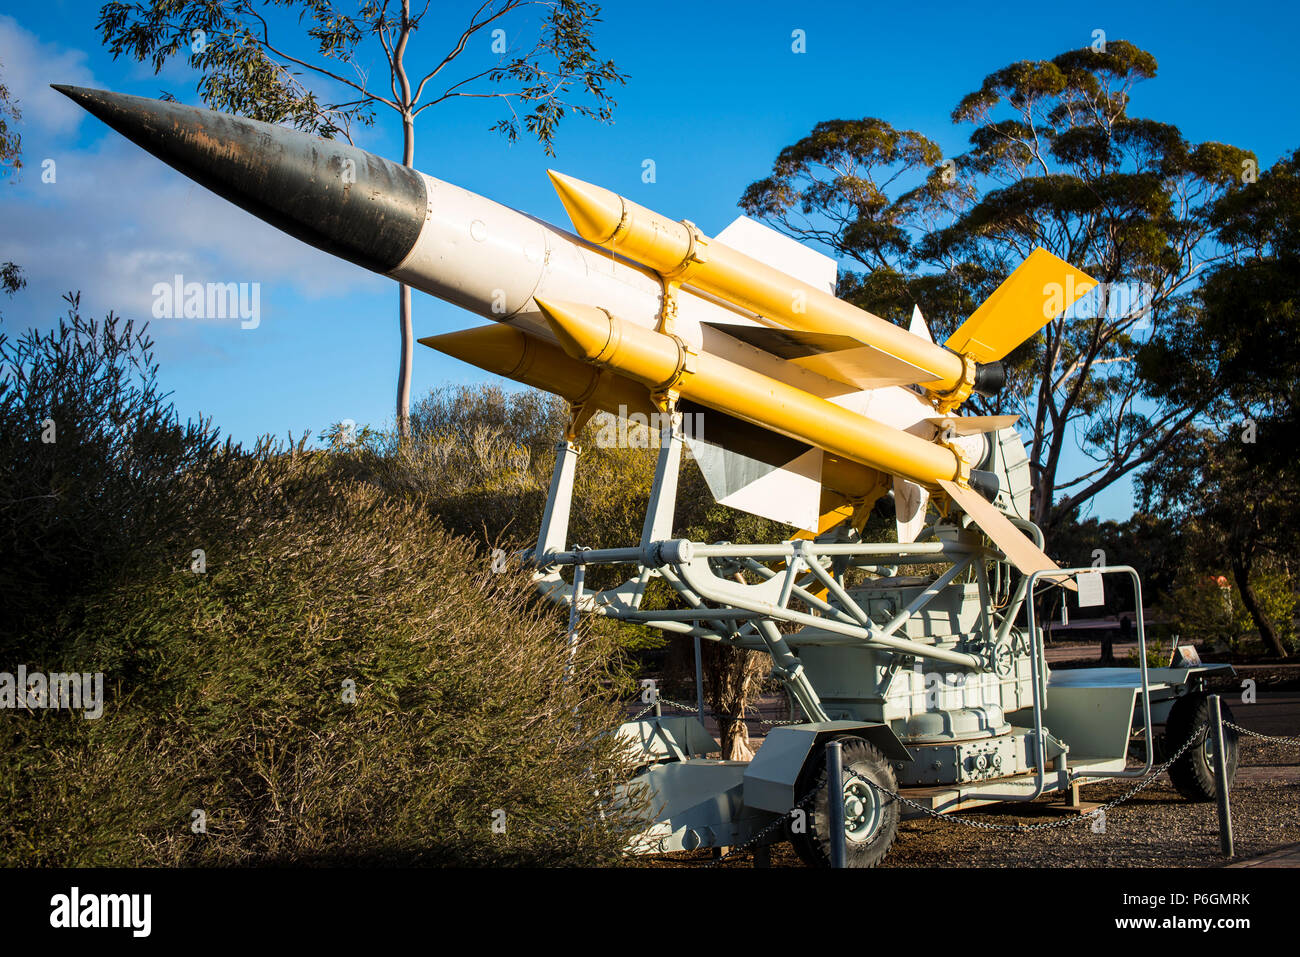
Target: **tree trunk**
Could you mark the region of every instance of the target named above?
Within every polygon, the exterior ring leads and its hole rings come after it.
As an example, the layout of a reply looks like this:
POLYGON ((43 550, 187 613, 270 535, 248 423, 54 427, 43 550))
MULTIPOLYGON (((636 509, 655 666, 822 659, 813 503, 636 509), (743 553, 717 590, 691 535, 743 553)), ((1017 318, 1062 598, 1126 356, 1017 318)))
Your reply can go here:
POLYGON ((1266 614, 1255 593, 1249 579, 1249 569, 1244 561, 1234 559, 1231 564, 1234 578, 1244 606, 1250 615, 1258 630, 1265 647, 1278 657, 1287 657, 1276 628, 1266 614))
MULTIPOLYGON (((396 421, 399 438, 404 444, 410 437, 410 386, 413 358, 413 330, 411 312, 411 290, 402 283, 399 287, 399 315, 401 347, 396 403, 396 421)), ((403 165, 413 169, 415 141, 414 116, 410 83, 404 65, 404 55, 411 31, 410 0, 403 0, 398 40, 390 62, 401 90, 401 111, 403 127, 403 165)))
POLYGON ((413 356, 413 330, 411 314, 411 291, 409 286, 402 283, 399 287, 399 317, 401 346, 396 403, 396 420, 399 437, 404 442, 410 439, 410 384, 413 356))
POLYGON ((765 655, 760 652, 732 648, 713 642, 705 642, 702 649, 706 701, 718 723, 722 757, 726 760, 747 761, 753 757, 744 714, 758 688, 765 669, 765 655))

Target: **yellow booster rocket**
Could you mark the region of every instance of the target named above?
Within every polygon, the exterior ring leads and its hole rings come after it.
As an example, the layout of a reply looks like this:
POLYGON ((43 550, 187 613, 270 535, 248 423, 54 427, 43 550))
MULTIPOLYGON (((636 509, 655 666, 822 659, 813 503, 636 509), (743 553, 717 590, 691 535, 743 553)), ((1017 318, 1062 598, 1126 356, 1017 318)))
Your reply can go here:
POLYGON ((692 356, 680 339, 635 326, 594 306, 536 301, 569 356, 617 372, 646 386, 654 394, 676 393, 692 401, 867 466, 936 488, 942 480, 968 481, 969 469, 952 449, 900 431, 733 362, 705 353, 692 356))
POLYGON ((1061 312, 1050 307, 1047 292, 1055 284, 1079 298, 1095 284, 1091 278, 1043 249, 1037 250, 941 347, 814 286, 704 235, 690 222, 677 222, 602 188, 550 170, 549 175, 577 231, 585 239, 655 270, 667 280, 694 287, 794 331, 848 337, 879 353, 874 360, 879 369, 924 386, 943 411, 955 410, 973 392, 992 394, 1002 387, 1001 369, 987 365, 1001 358, 1061 312))

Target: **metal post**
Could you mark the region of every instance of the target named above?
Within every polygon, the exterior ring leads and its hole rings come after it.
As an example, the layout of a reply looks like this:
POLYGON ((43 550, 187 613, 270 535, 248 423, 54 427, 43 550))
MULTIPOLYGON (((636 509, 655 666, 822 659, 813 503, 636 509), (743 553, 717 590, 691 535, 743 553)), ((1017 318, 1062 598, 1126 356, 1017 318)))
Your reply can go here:
POLYGON ((694 641, 695 685, 698 718, 702 721, 705 715, 702 673, 702 649, 700 636, 696 635, 694 641))
POLYGON ((1234 857, 1234 850, 1228 781, 1227 756, 1224 737, 1220 695, 1209 696, 1213 738, 1215 746, 1215 758, 1216 792, 1222 853, 1227 857, 1234 857))
POLYGON ((671 538, 679 478, 683 437, 676 424, 679 420, 675 415, 668 425, 661 430, 659 452, 651 495, 643 525, 640 545, 644 554, 653 542, 671 538))
POLYGON ((840 869, 845 868, 847 858, 842 756, 841 743, 837 740, 829 741, 826 748, 827 790, 829 817, 830 859, 832 868, 840 869))
POLYGON ((547 554, 563 550, 567 539, 576 464, 580 452, 577 446, 567 441, 562 441, 556 445, 556 460, 534 557, 539 560, 547 554))
POLYGON ((565 671, 566 682, 572 675, 573 665, 578 643, 578 631, 580 620, 580 604, 583 598, 584 582, 584 565, 581 560, 581 551, 578 551, 579 559, 575 564, 572 596, 571 600, 567 634, 568 654, 565 671))

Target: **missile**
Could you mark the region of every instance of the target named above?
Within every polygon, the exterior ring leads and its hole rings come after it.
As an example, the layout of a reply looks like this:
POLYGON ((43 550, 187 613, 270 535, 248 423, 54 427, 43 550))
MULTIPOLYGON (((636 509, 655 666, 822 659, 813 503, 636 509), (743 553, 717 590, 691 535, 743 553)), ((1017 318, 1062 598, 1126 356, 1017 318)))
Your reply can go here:
MULTIPOLYGON (((611 308, 626 321, 662 329, 667 308, 672 306, 674 332, 692 349, 715 354, 808 392, 864 411, 873 399, 857 387, 798 363, 815 363, 815 358, 791 361, 734 334, 759 323, 750 313, 689 290, 676 291, 669 300, 662 277, 647 267, 615 257, 569 233, 472 192, 353 147, 279 126, 176 103, 70 86, 54 87, 130 140, 215 193, 308 244, 548 343, 555 335, 539 312, 533 297, 593 303, 611 308)), ((710 458, 701 447, 697 457, 719 501, 804 528, 815 526, 821 472, 840 464, 799 449, 803 482, 797 490, 755 484, 761 478, 786 471, 768 440, 749 436, 748 446, 761 446, 753 457, 728 449, 710 458)), ((902 408, 876 397, 875 404, 916 423, 935 411, 914 398, 902 397, 902 408)), ((779 236, 822 270, 834 262, 779 236)), ((837 483, 867 495, 876 484, 845 479, 837 483)), ((742 218, 736 222, 773 237, 776 233, 742 218)))
POLYGON ((945 413, 956 408, 973 392, 985 395, 997 393, 1005 379, 999 360, 1094 286, 1093 279, 1045 250, 1037 249, 941 347, 784 272, 706 236, 689 221, 676 222, 604 188, 549 170, 550 179, 581 237, 651 268, 668 279, 698 289, 764 317, 784 327, 806 333, 846 337, 877 352, 871 361, 883 374, 898 373, 925 387, 945 413))
POLYGON ((969 472, 953 450, 891 427, 706 352, 689 358, 678 340, 625 322, 604 309, 586 305, 538 300, 539 306, 568 355, 640 382, 656 393, 674 390, 687 399, 866 466, 937 488, 940 480, 966 480, 969 472))
MULTIPOLYGON (((634 323, 657 328, 664 306, 663 280, 650 269, 620 260, 566 232, 480 195, 346 144, 270 124, 172 102, 57 84, 53 86, 127 138, 218 195, 306 243, 491 320, 517 326, 546 340, 552 335, 533 302, 534 295, 565 301, 600 302, 634 323)), ((764 366, 765 370, 825 396, 845 392, 843 385, 779 359, 718 331, 732 324, 754 322, 736 310, 689 293, 675 297, 678 333, 695 346, 764 366)))
POLYGON ((562 397, 572 405, 613 414, 639 414, 648 416, 659 411, 645 387, 627 378, 603 371, 571 357, 556 346, 507 325, 493 325, 420 338, 421 344, 495 374, 562 397))
POLYGON ((915 317, 911 330, 896 326, 833 297, 835 262, 743 216, 712 240, 688 223, 675 223, 606 191, 553 172, 552 177, 580 237, 469 191, 351 146, 286 128, 170 102, 67 86, 54 87, 128 138, 212 191, 306 243, 503 325, 428 342, 481 367, 566 397, 581 417, 598 408, 623 414, 696 404, 724 425, 720 444, 687 439, 717 501, 806 529, 819 529, 823 515, 847 500, 858 515, 891 484, 908 504, 899 526, 911 536, 924 519, 928 492, 968 513, 1023 568, 1049 561, 975 490, 982 479, 970 450, 1004 422, 996 417, 961 418, 952 413, 972 393, 996 386, 998 359, 1044 323, 1044 299, 1063 309, 1093 284, 1086 276, 1042 250, 1034 254, 940 347, 915 317))

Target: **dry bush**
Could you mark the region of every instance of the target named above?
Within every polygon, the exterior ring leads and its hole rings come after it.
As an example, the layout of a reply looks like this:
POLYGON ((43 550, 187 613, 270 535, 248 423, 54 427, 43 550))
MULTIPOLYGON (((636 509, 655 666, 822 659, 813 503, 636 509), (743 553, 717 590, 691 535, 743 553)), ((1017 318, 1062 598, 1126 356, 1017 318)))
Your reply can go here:
POLYGON ((30 330, 14 341, 0 334, 0 525, 0 646, 5 658, 20 658, 29 651, 28 630, 58 614, 75 610, 76 596, 138 560, 156 560, 172 532, 205 506, 192 492, 180 492, 185 475, 229 453, 205 422, 180 422, 166 396, 159 392, 150 341, 144 330, 111 314, 103 321, 81 317, 77 296, 69 294, 67 314, 49 332, 30 330))
POLYGON ((428 521, 420 500, 397 501, 374 486, 334 477, 330 457, 298 453, 245 461, 237 481, 227 476, 229 533, 209 527, 207 574, 168 569, 90 599, 76 639, 57 659, 37 663, 51 670, 103 671, 112 690, 103 718, 93 721, 59 712, 10 714, 0 767, 0 859, 6 864, 87 865, 305 863, 595 863, 616 860, 628 834, 628 822, 607 807, 611 787, 627 770, 608 733, 621 720, 619 650, 601 633, 585 634, 566 681, 567 652, 555 613, 537 604, 522 570, 493 574, 486 554, 428 521), (195 809, 206 812, 207 834, 190 833, 195 809), (492 831, 495 810, 505 811, 505 833, 492 831), (345 682, 355 682, 356 703, 345 701, 345 682))
MULTIPOLYGON (((426 446, 433 469, 373 449, 315 452, 263 442, 250 451, 219 442, 205 423, 182 423, 157 387, 148 338, 126 322, 82 320, 72 297, 69 317, 53 332, 0 341, 0 406, 6 467, 0 475, 0 651, 35 672, 104 672, 108 702, 98 721, 65 711, 6 711, 0 714, 0 864, 231 864, 276 862, 589 863, 617 859, 628 829, 624 815, 603 805, 626 770, 609 733, 622 717, 615 699, 629 693, 622 653, 608 630, 586 632, 566 682, 562 615, 537 603, 522 569, 495 574, 481 546, 449 532, 432 516, 450 513, 469 482, 479 491, 535 489, 536 482, 492 435, 457 446, 426 446), (207 833, 191 832, 194 810, 206 812, 207 833), (55 420, 56 442, 41 442, 44 419, 55 420), (205 552, 206 573, 190 571, 196 549, 205 552), (504 834, 491 828, 496 809, 506 812, 504 834), (356 703, 345 701, 345 682, 355 682, 356 703)), ((483 512, 497 522, 512 511, 483 512)))

